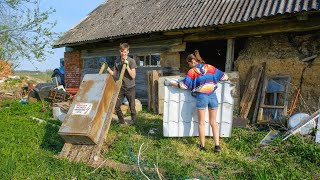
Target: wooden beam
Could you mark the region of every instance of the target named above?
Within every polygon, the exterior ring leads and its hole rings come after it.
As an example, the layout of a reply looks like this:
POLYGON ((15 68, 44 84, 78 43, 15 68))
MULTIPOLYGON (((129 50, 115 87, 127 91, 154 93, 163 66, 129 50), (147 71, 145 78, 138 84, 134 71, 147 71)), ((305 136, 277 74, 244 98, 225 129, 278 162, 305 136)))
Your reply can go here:
POLYGON ((224 39, 234 38, 239 37, 252 36, 272 34, 276 33, 293 32, 299 32, 316 30, 320 30, 320 17, 317 17, 313 18, 308 19, 310 20, 304 21, 284 22, 275 23, 269 24, 264 24, 253 26, 243 27, 235 29, 228 29, 220 30, 218 29, 214 31, 210 32, 206 32, 193 34, 185 37, 183 41, 198 41, 224 39))
MULTIPOLYGON (((130 45, 130 53, 137 54, 148 54, 164 52, 178 52, 185 51, 186 47, 186 43, 181 41, 183 40, 181 39, 170 39, 172 40, 163 41, 159 41, 137 44, 130 45)), ((118 56, 119 54, 118 46, 109 46, 111 47, 105 46, 107 47, 103 47, 86 49, 81 50, 81 57, 84 58, 89 58, 105 56, 118 56)))
POLYGON ((236 39, 228 39, 227 42, 227 47, 226 60, 226 64, 225 71, 227 72, 231 72, 233 68, 234 56, 235 40, 236 39))
POLYGON ((301 60, 301 61, 306 62, 314 59, 318 56, 317 55, 313 55, 313 56, 308 57, 301 60))

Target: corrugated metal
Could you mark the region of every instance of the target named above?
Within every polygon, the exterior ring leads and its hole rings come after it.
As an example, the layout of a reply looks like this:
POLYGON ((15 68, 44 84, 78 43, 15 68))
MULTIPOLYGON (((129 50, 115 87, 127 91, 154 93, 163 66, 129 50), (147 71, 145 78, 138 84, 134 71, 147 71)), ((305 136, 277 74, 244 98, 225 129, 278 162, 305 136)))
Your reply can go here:
POLYGON ((55 46, 95 40, 123 36, 181 29, 202 27, 233 23, 245 22, 254 19, 290 13, 295 13, 314 10, 319 12, 319 2, 316 0, 120 0, 108 0, 91 13, 81 22, 75 27, 69 31, 55 43, 55 46))
MULTIPOLYGON (((198 136, 198 120, 196 106, 196 100, 191 94, 189 90, 183 90, 173 87, 165 86, 165 93, 163 119, 163 135, 166 137, 181 137, 198 136)), ((233 108, 234 100, 231 94, 232 88, 228 82, 223 82, 218 84, 218 88, 216 92, 218 99, 219 104, 216 121, 219 125, 220 137, 230 137, 231 135, 232 124, 233 114, 233 108)), ((212 131, 209 122, 208 112, 207 111, 205 122, 205 132, 206 136, 212 136, 212 131)))

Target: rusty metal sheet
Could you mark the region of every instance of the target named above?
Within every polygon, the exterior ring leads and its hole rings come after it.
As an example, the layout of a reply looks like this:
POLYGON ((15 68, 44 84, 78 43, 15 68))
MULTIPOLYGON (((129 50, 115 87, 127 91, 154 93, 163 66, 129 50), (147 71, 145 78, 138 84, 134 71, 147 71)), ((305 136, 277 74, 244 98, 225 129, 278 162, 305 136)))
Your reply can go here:
POLYGON ((113 96, 116 92, 116 85, 113 77, 107 74, 86 74, 84 77, 76 96, 75 97, 72 104, 58 133, 65 141, 66 143, 77 144, 96 144, 102 132, 102 128, 106 117, 111 115, 112 111, 108 111, 110 107, 111 100, 113 96))

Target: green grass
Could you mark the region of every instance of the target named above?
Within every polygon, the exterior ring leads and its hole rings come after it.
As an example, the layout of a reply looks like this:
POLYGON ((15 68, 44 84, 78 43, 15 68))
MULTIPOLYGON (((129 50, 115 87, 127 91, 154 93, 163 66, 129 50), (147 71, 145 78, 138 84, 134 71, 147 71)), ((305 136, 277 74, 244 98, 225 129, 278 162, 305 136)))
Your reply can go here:
MULTIPOLYGON (((162 136, 162 117, 143 110, 138 116, 138 124, 131 126, 120 126, 116 123, 112 122, 107 139, 107 149, 103 156, 107 159, 129 165, 136 165, 140 146, 144 143, 141 153, 140 165, 146 175, 152 179, 158 179, 156 172, 152 169, 156 163, 164 177, 168 179, 185 179, 189 178, 210 179, 320 179, 320 146, 309 139, 298 136, 293 136, 283 142, 278 138, 267 147, 261 148, 258 144, 268 132, 240 129, 233 129, 231 138, 221 138, 222 154, 209 153, 200 152, 197 147, 198 137, 184 138, 167 138, 162 136), (154 134, 149 133, 150 129, 156 129, 154 134), (208 166, 209 162, 215 166, 208 166)), ((57 134, 58 128, 31 119, 32 116, 48 121, 54 124, 62 124, 58 121, 51 120, 52 114, 51 110, 41 111, 41 103, 21 105, 17 102, 7 101, 0 103, 0 175, 1 179, 117 179, 144 179, 143 175, 137 170, 126 173, 113 169, 100 168, 96 170, 81 163, 76 164, 56 158, 63 145, 63 141, 57 134)), ((212 141, 208 136, 206 144, 207 148, 214 146, 212 141)))

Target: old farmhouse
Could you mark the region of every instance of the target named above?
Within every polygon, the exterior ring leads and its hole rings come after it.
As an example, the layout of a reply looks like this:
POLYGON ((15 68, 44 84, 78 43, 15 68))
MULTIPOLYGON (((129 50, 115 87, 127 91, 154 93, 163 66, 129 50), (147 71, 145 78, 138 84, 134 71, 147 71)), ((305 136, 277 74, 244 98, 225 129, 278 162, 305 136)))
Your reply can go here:
POLYGON ((106 62, 111 66, 119 54, 118 45, 122 42, 127 42, 131 45, 130 54, 136 61, 138 66, 137 73, 137 98, 146 104, 146 70, 162 69, 166 71, 168 75, 173 74, 185 73, 187 69, 185 57, 196 49, 200 51, 202 57, 207 63, 211 64, 224 71, 239 71, 240 85, 244 85, 249 70, 252 65, 266 62, 266 74, 289 74, 291 78, 291 86, 289 94, 289 103, 293 101, 296 87, 301 87, 301 93, 307 103, 316 109, 320 106, 320 12, 320 5, 318 0, 172 0, 108 0, 93 11, 78 24, 67 32, 54 44, 54 48, 66 47, 65 58, 66 88, 79 88, 82 76, 87 73, 98 73, 102 63, 106 62), (301 61, 309 57, 314 57, 307 61, 301 61))

